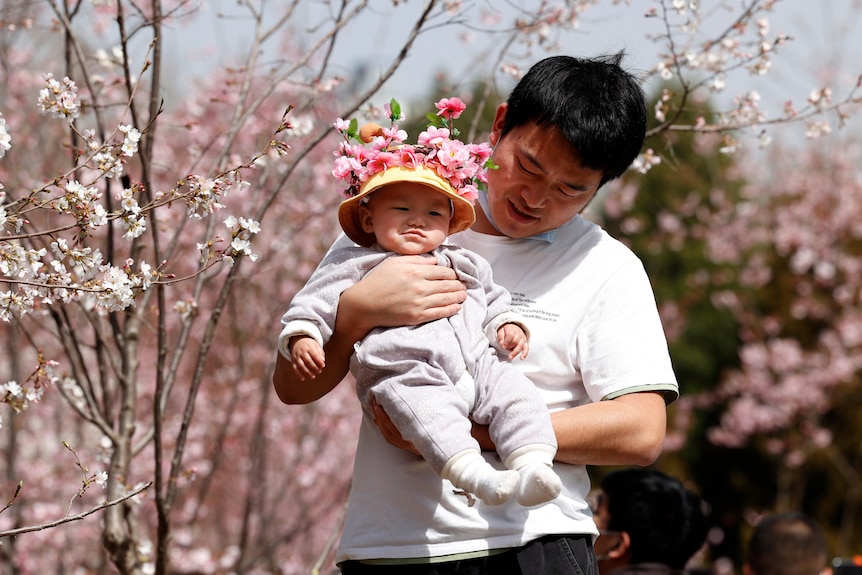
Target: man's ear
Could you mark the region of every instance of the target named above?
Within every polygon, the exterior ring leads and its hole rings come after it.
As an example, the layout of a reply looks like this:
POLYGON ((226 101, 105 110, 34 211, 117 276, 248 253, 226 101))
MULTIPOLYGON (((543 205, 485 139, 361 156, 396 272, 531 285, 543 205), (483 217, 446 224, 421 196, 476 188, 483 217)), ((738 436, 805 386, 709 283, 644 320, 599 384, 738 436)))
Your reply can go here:
POLYGON ((369 233, 373 233, 373 227, 371 211, 367 204, 361 204, 358 209, 359 222, 364 232, 369 233))
POLYGON ((507 103, 503 102, 497 108, 494 121, 493 120, 491 131, 489 137, 489 141, 493 147, 497 144, 502 134, 503 127, 507 110, 507 103))
POLYGON ((608 557, 611 559, 619 559, 631 554, 631 540, 630 536, 627 532, 623 531, 619 533, 620 539, 618 544, 612 549, 607 552, 608 557))

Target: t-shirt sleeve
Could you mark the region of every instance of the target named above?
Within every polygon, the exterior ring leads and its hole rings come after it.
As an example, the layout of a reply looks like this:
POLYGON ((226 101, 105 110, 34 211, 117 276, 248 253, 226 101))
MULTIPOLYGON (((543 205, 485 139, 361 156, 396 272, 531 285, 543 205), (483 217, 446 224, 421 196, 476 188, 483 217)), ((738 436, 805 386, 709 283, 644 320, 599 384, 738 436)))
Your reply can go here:
POLYGON ((679 394, 678 385, 674 374, 666 340, 651 285, 640 261, 633 260, 620 267, 600 289, 590 306, 576 341, 579 366, 586 391, 592 401, 615 398, 625 394, 644 391, 655 391, 663 394, 668 404, 676 400, 679 394))

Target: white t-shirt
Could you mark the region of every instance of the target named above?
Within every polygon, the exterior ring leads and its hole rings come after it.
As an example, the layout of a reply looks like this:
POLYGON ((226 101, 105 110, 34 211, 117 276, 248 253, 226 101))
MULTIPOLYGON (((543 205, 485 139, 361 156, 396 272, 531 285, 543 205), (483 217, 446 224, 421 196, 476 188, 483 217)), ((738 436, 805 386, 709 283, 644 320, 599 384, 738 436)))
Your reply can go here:
MULTIPOLYGON (((510 290, 513 303, 524 316, 531 334, 530 351, 527 360, 515 362, 540 390, 551 412, 636 391, 662 391, 670 402, 679 394, 650 283, 637 256, 597 226, 578 216, 557 231, 553 243, 531 239, 516 239, 464 231, 450 238, 451 243, 476 251, 491 263, 495 281, 510 290)), ((520 546, 548 534, 598 534, 585 500, 591 486, 584 466, 555 463, 554 468, 565 484, 561 496, 546 504, 526 509, 513 500, 496 507, 477 502, 472 506, 421 459, 386 443, 370 419, 364 416, 361 427, 346 521, 335 561, 432 557, 520 546)), ((482 453, 490 462, 503 468, 494 453, 482 453)))

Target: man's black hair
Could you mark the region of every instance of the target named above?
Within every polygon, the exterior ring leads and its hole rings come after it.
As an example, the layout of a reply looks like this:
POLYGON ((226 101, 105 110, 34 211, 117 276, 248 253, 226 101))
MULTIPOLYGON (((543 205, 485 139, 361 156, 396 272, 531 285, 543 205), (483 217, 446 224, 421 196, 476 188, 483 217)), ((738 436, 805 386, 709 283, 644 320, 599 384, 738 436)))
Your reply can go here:
POLYGON ((558 129, 580 157, 585 168, 603 171, 602 184, 621 176, 640 152, 645 137, 647 118, 644 94, 638 81, 620 66, 624 53, 584 59, 567 56, 553 56, 542 60, 532 66, 512 91, 507 101, 508 106, 501 137, 514 128, 533 122, 543 127, 558 129))

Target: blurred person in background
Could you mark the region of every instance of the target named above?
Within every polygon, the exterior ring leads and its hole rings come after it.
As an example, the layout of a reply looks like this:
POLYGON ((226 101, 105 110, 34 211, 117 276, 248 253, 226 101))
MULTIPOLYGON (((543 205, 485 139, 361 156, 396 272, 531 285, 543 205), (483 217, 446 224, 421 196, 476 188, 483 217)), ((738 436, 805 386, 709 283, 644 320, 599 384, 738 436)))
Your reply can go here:
POLYGON ((743 569, 744 575, 829 575, 832 571, 828 564, 829 553, 826 538, 821 528, 813 519, 800 512, 787 512, 767 515, 757 523, 748 545, 748 557, 743 569))
POLYGON ((625 575, 629 574, 650 575, 674 575, 683 573, 688 561, 703 545, 707 537, 708 525, 701 498, 676 479, 656 470, 639 468, 612 471, 601 481, 601 489, 594 498, 594 518, 600 534, 595 543, 595 549, 600 575, 625 575))

